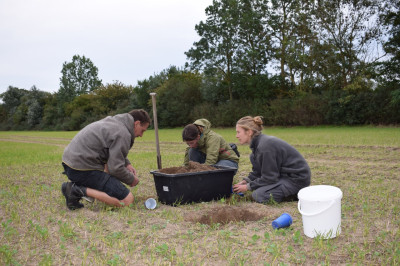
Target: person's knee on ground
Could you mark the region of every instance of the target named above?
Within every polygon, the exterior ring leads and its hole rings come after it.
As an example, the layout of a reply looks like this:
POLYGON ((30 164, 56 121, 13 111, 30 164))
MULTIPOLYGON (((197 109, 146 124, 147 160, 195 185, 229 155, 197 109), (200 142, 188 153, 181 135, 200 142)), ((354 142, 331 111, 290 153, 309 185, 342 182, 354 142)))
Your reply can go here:
POLYGON ((298 195, 296 194, 292 194, 294 195, 290 195, 284 198, 283 201, 285 202, 298 201, 299 199, 298 200, 298 195))
POLYGON ((256 190, 252 192, 252 196, 253 200, 259 203, 266 203, 275 202, 280 203, 283 201, 284 197, 279 193, 270 192, 264 193, 260 193, 260 192, 256 190))
POLYGON ((134 197, 132 193, 130 191, 129 194, 122 200, 120 201, 124 204, 121 206, 128 206, 132 204, 133 204, 134 200, 134 197))
POLYGON ((253 200, 259 203, 266 203, 273 202, 280 203, 285 202, 298 201, 298 197, 297 194, 289 195, 290 196, 285 196, 281 194, 277 193, 270 193, 266 195, 260 195, 260 193, 256 193, 256 191, 255 190, 252 194, 252 196, 253 200))

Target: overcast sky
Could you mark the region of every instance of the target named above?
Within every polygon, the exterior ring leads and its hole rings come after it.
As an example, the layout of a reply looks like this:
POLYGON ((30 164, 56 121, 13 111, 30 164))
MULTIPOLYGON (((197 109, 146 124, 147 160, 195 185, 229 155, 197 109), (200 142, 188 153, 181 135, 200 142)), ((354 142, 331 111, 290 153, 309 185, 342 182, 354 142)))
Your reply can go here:
POLYGON ((89 57, 99 71, 98 76, 104 84, 120 81, 126 85, 136 85, 138 80, 143 80, 173 65, 180 67, 187 61, 184 52, 188 51, 199 38, 195 30, 195 25, 206 19, 205 8, 212 4, 212 0, 0 0, 0 93, 6 91, 9 85, 29 90, 34 84, 41 91, 55 92, 59 89, 62 66, 64 62, 71 62, 74 55, 89 57))

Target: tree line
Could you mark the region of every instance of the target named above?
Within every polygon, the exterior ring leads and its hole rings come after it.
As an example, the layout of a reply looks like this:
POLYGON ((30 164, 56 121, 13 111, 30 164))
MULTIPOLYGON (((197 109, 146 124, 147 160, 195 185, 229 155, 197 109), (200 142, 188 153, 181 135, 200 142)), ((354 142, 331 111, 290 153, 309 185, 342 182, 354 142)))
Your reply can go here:
POLYGON ((77 130, 90 123, 106 116, 128 111, 135 108, 143 108, 151 113, 150 92, 157 92, 157 113, 160 127, 173 127, 182 126, 200 117, 208 118, 214 126, 233 126, 240 117, 247 115, 263 115, 266 125, 351 125, 374 124, 399 124, 400 117, 400 2, 393 0, 382 1, 368 0, 327 0, 311 1, 289 0, 216 0, 205 10, 206 18, 194 27, 200 37, 186 53, 187 63, 182 67, 171 66, 157 74, 140 81, 134 86, 117 82, 103 85, 97 76, 98 68, 85 56, 75 55, 71 61, 63 64, 59 90, 55 93, 42 92, 34 86, 29 90, 9 86, 6 92, 0 95, 2 102, 0 106, 0 129, 5 130, 35 129, 40 130, 77 130))

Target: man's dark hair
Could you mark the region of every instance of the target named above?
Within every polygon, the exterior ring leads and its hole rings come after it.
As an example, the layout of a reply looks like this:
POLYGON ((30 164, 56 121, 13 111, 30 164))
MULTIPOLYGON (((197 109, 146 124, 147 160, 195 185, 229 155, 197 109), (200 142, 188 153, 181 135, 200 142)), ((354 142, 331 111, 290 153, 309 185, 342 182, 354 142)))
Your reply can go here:
POLYGON ((129 113, 134 119, 136 121, 140 121, 140 123, 141 125, 145 123, 151 124, 151 119, 149 115, 145 110, 141 109, 133 109, 135 110, 131 110, 129 113))
POLYGON ((182 137, 183 141, 191 141, 197 138, 200 133, 199 129, 198 128, 195 124, 189 124, 185 126, 182 133, 182 137))

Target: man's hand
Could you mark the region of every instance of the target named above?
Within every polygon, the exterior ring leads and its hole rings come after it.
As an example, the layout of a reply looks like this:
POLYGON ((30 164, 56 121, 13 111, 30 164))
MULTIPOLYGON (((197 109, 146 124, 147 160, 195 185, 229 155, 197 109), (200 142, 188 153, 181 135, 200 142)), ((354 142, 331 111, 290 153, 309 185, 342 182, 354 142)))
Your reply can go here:
POLYGON ((130 186, 132 187, 136 186, 139 182, 139 180, 135 175, 134 177, 134 181, 133 182, 130 186))
POLYGON ((136 186, 139 182, 139 180, 137 176, 137 173, 134 167, 130 164, 125 167, 129 170, 127 171, 130 171, 134 176, 134 180, 132 184, 129 186, 133 187, 136 186))
POLYGON ((128 171, 132 172, 135 177, 137 176, 137 174, 135 168, 130 164, 125 167, 129 170, 128 171))

